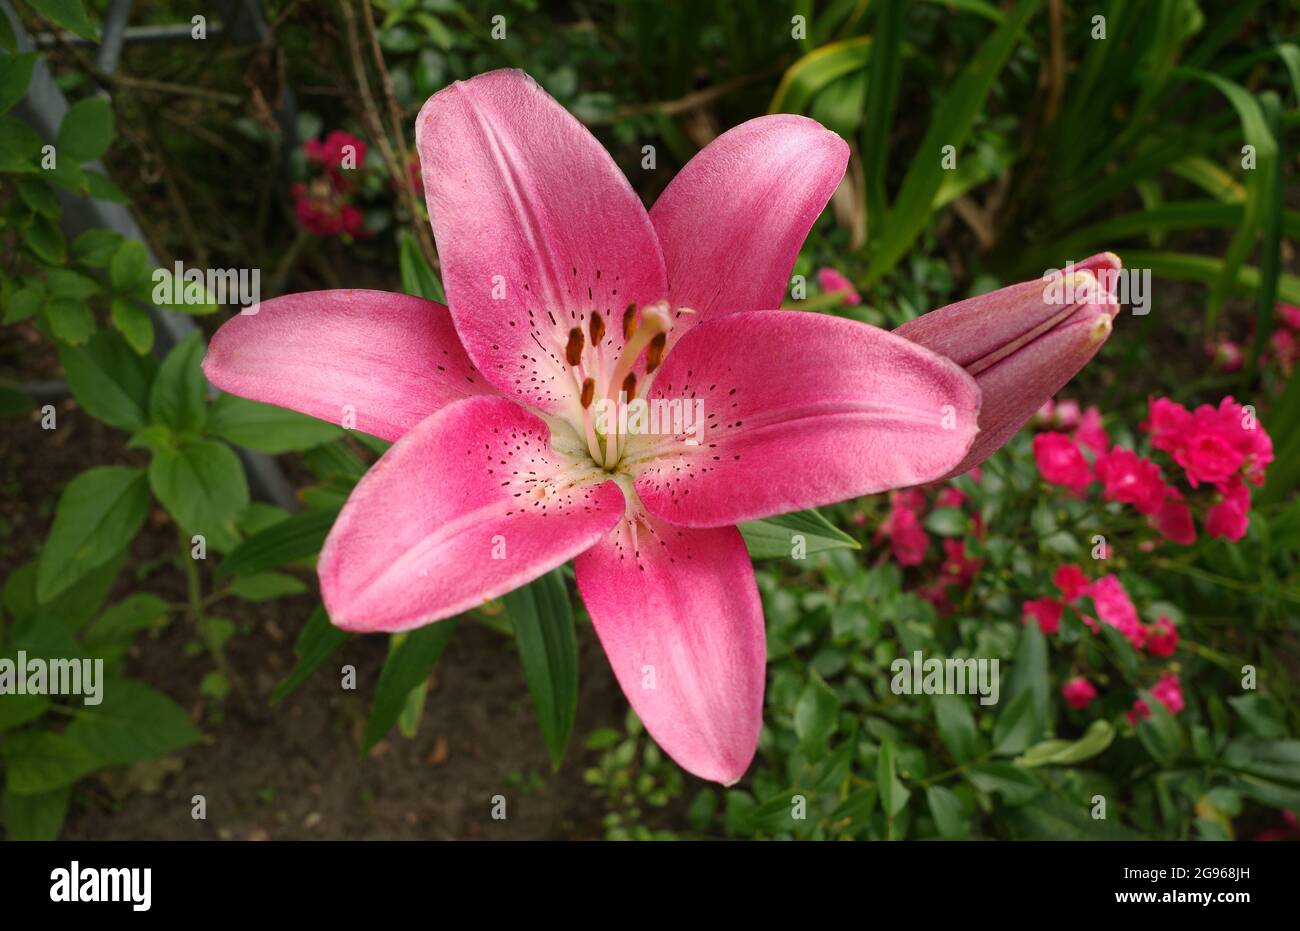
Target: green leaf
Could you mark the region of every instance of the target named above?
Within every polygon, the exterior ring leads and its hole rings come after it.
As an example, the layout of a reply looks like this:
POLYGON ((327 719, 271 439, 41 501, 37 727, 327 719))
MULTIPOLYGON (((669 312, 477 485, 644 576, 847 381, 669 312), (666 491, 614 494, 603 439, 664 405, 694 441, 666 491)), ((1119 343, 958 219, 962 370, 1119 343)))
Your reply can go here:
POLYGON ((6 785, 9 793, 24 795, 46 793, 67 786, 103 765, 93 752, 65 735, 46 731, 24 731, 7 737, 0 747, 0 754, 6 763, 6 785))
POLYGON ((17 38, 12 25, 9 21, 7 16, 0 16, 0 48, 10 53, 17 53, 17 38))
POLYGON ((56 297, 47 302, 42 310, 44 317, 56 339, 63 343, 73 346, 80 346, 86 344, 95 331, 95 320, 90 308, 84 301, 68 297, 56 297))
POLYGON ((36 601, 36 562, 25 563, 10 575, 4 586, 4 607, 14 619, 13 636, 45 629, 61 629, 65 631, 76 631, 99 611, 126 559, 124 552, 89 573, 82 581, 45 605, 36 601))
POLYGON ((786 70, 769 106, 768 113, 805 113, 816 95, 837 79, 864 69, 870 59, 873 39, 869 36, 859 36, 850 39, 826 44, 806 54, 786 70))
POLYGON ((13 291, 4 308, 2 320, 5 325, 29 319, 41 310, 46 298, 44 286, 39 282, 34 281, 13 291))
POLYGON ((174 449, 156 451, 149 467, 149 481, 154 494, 184 531, 205 535, 210 544, 219 550, 231 549, 238 541, 237 522, 249 503, 249 493, 241 463, 231 448, 217 441, 202 440, 174 449))
POLYGON ((402 230, 399 239, 399 266, 402 288, 405 293, 446 304, 446 296, 441 283, 424 258, 415 239, 408 230, 402 230))
POLYGON ((929 809, 939 832, 945 839, 957 839, 965 837, 969 831, 969 819, 961 799, 954 792, 944 787, 936 785, 926 788, 926 797, 929 809))
POLYGON ((63 233, 55 221, 49 217, 38 214, 24 231, 24 241, 33 254, 41 261, 49 265, 63 265, 67 258, 67 246, 63 233))
POLYGON ((87 183, 89 197, 99 200, 123 204, 127 203, 129 199, 113 180, 104 174, 95 170, 87 169, 84 173, 87 183))
POLYGON ((70 481, 59 499, 53 525, 39 558, 37 596, 39 603, 47 603, 70 587, 90 571, 102 565, 126 548, 144 523, 150 503, 148 486, 141 469, 109 466, 90 469, 70 481))
MULTIPOLYGON (((1268 172, 1252 187, 1252 193, 1258 193, 1262 203, 1260 226, 1262 235, 1259 253, 1259 267, 1262 281, 1256 307, 1255 332, 1247 362, 1248 373, 1253 374, 1274 330, 1274 318, 1281 263, 1281 242, 1285 223, 1283 205, 1285 185, 1283 160, 1275 155, 1265 164, 1257 164, 1256 172, 1268 172)), ((1280 101, 1276 93, 1269 91, 1260 95, 1260 103, 1270 135, 1276 139, 1282 136, 1280 101)), ((1231 283, 1225 269, 1224 284, 1225 292, 1231 283)), ((1247 204, 1245 214, 1249 214, 1251 207, 1247 204)), ((1290 51, 1300 53, 1292 46, 1290 51)))
POLYGON ((895 751, 892 741, 886 739, 881 745, 877 760, 877 783, 882 810, 886 817, 886 839, 894 840, 894 819, 906 806, 910 797, 910 792, 897 777, 895 751))
POLYGON ((976 755, 979 749, 976 725, 967 701, 953 695, 940 694, 933 697, 934 713, 941 741, 956 761, 960 762, 970 759, 976 755))
POLYGON ((838 723, 839 701, 835 692, 816 673, 812 672, 794 707, 794 729, 801 745, 806 748, 822 748, 834 732, 838 723))
POLYGON ((77 708, 75 719, 63 734, 90 751, 105 765, 126 765, 171 753, 202 740, 203 736, 180 706, 167 696, 137 681, 126 679, 111 679, 103 683, 103 699, 102 704, 77 708))
POLYGON ((34 52, 15 55, 11 54, 0 56, 0 114, 6 113, 25 96, 29 85, 34 65, 37 57, 34 52))
POLYGON ((993 731, 993 755, 1011 755, 1021 753, 1039 733, 1041 729, 1041 723, 1034 707, 1035 696, 1031 690, 1026 690, 1015 697, 998 718, 993 731))
POLYGON ((40 170, 37 166, 36 159, 40 153, 43 141, 39 134, 24 122, 11 116, 0 115, 0 169, 7 172, 34 173, 40 170))
POLYGON ((1042 787, 1038 780, 1029 772, 1007 763, 985 763, 971 767, 966 774, 968 781, 983 792, 1000 794, 1008 805, 1015 806, 1024 804, 1041 793, 1042 787))
POLYGON ((1046 639, 1038 625, 1033 623, 1023 626, 1011 673, 1007 694, 1013 700, 1026 691, 1031 695, 1030 706, 1034 712, 1035 729, 1032 733, 1037 734, 1050 723, 1048 672, 1048 659, 1046 639))
POLYGON ((54 167, 42 170, 44 177, 63 190, 78 197, 86 197, 89 193, 89 182, 85 172, 73 161, 69 159, 57 157, 57 152, 54 167))
POLYGON ((381 673, 361 752, 365 754, 393 727, 402 711, 412 690, 425 681, 438 661, 454 629, 457 619, 453 618, 428 625, 405 634, 394 635, 394 644, 381 673))
POLYGON ((79 235, 72 243, 72 254, 74 259, 84 265, 100 268, 108 268, 124 239, 121 235, 109 229, 91 229, 79 235))
POLYGON ((100 37, 98 27, 88 16, 82 0, 28 0, 28 3, 47 19, 82 38, 97 43, 100 37))
POLYGON ((1047 765, 1070 765, 1084 761, 1098 755, 1108 748, 1115 736, 1114 727, 1106 719, 1098 719, 1091 723, 1082 737, 1072 742, 1067 740, 1046 740, 1031 747, 1013 762, 1017 767, 1030 768, 1047 765))
POLYGON ((926 227, 931 214, 931 205, 943 179, 942 147, 950 145, 960 152, 999 73, 1015 48, 1018 36, 1029 17, 1037 8, 1039 0, 1020 0, 950 85, 946 96, 936 109, 928 129, 906 173, 896 201, 884 222, 884 231, 872 256, 866 277, 868 285, 880 280, 900 260, 926 227))
POLYGON ((206 416, 205 402, 207 383, 201 368, 201 362, 205 351, 200 332, 192 333, 173 348, 162 363, 151 389, 149 399, 149 412, 151 421, 168 427, 178 433, 196 433, 202 429, 206 416))
POLYGON ((950 537, 960 537, 967 531, 968 521, 966 514, 958 508, 936 508, 927 515, 924 521, 925 528, 931 532, 941 536, 950 537))
POLYGON ((70 158, 79 165, 100 158, 112 142, 114 127, 113 111, 109 101, 102 97, 91 97, 79 101, 70 107, 57 133, 56 150, 60 158, 70 158))
POLYGON ((146 247, 139 241, 131 239, 122 239, 112 256, 109 265, 110 281, 114 290, 123 296, 132 297, 147 285, 151 277, 152 271, 146 247))
POLYGON ((1252 252, 1271 192, 1274 161, 1277 157, 1277 145, 1259 103, 1252 94, 1238 84, 1214 73, 1180 66, 1171 73, 1176 76, 1189 77, 1209 84, 1221 92, 1237 112, 1246 142, 1255 148, 1257 160, 1255 170, 1251 171, 1246 183, 1248 194, 1243 217, 1229 245, 1220 275, 1212 289, 1206 315, 1206 334, 1212 334, 1223 302, 1235 285, 1238 273, 1245 260, 1252 252))
POLYGON ((881 0, 871 6, 875 17, 875 44, 871 58, 863 125, 861 149, 869 235, 874 239, 879 238, 887 211, 885 180, 889 149, 889 138, 902 68, 903 22, 904 0, 881 0))
POLYGON ((1142 690, 1141 695, 1150 711, 1150 716, 1138 721, 1137 732, 1140 741, 1154 760, 1162 766, 1172 763, 1180 752, 1183 741, 1183 730, 1164 704, 1154 697, 1148 691, 1142 690))
MULTIPOLYGON (((1125 249, 1122 254, 1127 267, 1150 269, 1153 276, 1202 282, 1210 285, 1221 278, 1225 264, 1222 260, 1206 256, 1175 252, 1125 249)), ((1252 295, 1259 289, 1261 282, 1259 269, 1251 266, 1241 266, 1231 287, 1232 293, 1252 295)), ((1282 274, 1278 276, 1277 289, 1278 299, 1283 302, 1300 304, 1300 276, 1282 274)))
POLYGON ((797 544, 802 543, 804 556, 835 549, 861 549, 860 544, 850 536, 837 528, 818 511, 812 509, 741 524, 740 528, 751 558, 792 558, 797 544))
POLYGON ((279 702, 303 683, 332 655, 348 640, 350 635, 331 623, 323 607, 318 607, 312 614, 299 636, 294 649, 297 663, 292 673, 278 685, 270 700, 273 704, 279 702))
POLYGON ((56 196, 44 180, 36 178, 20 178, 17 182, 17 188, 20 196, 24 203, 34 211, 53 220, 57 220, 62 212, 56 196))
POLYGON ((306 558, 318 553, 338 514, 337 510, 309 510, 290 517, 248 537, 229 553, 217 568, 217 578, 238 574, 251 574, 279 567, 293 561, 306 558))
MULTIPOLYGON (((7 791, 4 796, 4 820, 7 838, 16 841, 43 841, 56 840, 61 831, 69 808, 70 790, 65 786, 48 792, 23 795, 7 791)), ((7 20, 0 14, 0 23, 7 20)))
POLYGON ((214 402, 209 412, 206 431, 236 445, 273 454, 309 449, 338 438, 343 434, 340 427, 287 409, 253 401, 223 393, 214 402))
POLYGON ((397 722, 400 733, 408 739, 414 739, 418 732, 426 701, 430 682, 426 679, 414 688, 408 695, 397 722))
POLYGON ((15 619, 14 635, 35 630, 54 630, 75 631, 91 619, 101 607, 120 570, 125 558, 124 552, 88 574, 78 584, 47 604, 40 604, 36 598, 37 574, 38 568, 36 560, 25 564, 11 574, 6 582, 4 590, 4 606, 15 619))
POLYGON ((134 351, 140 355, 146 355, 151 351, 154 340, 154 327, 148 313, 128 298, 114 297, 111 302, 111 319, 114 326, 123 336, 134 351))
POLYGON ((249 601, 258 602, 301 593, 307 591, 306 585, 295 577, 285 574, 273 572, 267 572, 239 577, 230 587, 230 591, 237 596, 249 601))
POLYGON ((84 347, 59 346, 59 353, 71 391, 80 406, 98 419, 118 428, 134 432, 147 424, 147 408, 151 375, 149 362, 136 355, 116 333, 104 329, 95 333, 84 347))
POLYGON ((158 627, 167 617, 167 604, 155 595, 137 592, 111 607, 87 629, 83 643, 88 654, 103 657, 107 665, 115 663, 125 655, 135 635, 140 631, 158 627))
POLYGON ((1135 832, 1112 819, 1095 819, 1091 817, 1088 806, 1081 801, 1069 800, 1053 795, 1043 795, 1009 813, 1008 821, 1017 827, 1026 839, 1049 840, 1109 840, 1132 841, 1141 839, 1135 832))
MULTIPOLYGON (((14 728, 38 718, 48 710, 51 704, 50 696, 42 694, 18 693, 11 694, 7 693, 0 699, 0 732, 14 728)), ((18 657, 18 648, 0 649, 0 658, 16 664, 18 657)))
POLYGON ((578 687, 578 657, 573 615, 562 573, 557 570, 507 594, 504 599, 507 614, 513 626, 521 661, 553 769, 558 770, 563 760, 576 716, 578 687))
MULTIPOLYGON (((1287 732, 1286 716, 1280 704, 1271 696, 1263 694, 1251 694, 1228 698, 1228 703, 1241 718, 1248 731, 1256 737, 1273 740, 1284 737, 1287 732)), ((1297 770, 1297 778, 1300 778, 1300 770, 1297 770)))
POLYGON ((99 294, 101 289, 98 283, 92 278, 79 272, 68 269, 50 269, 47 274, 46 283, 48 294, 52 297, 65 297, 81 300, 85 300, 99 294))

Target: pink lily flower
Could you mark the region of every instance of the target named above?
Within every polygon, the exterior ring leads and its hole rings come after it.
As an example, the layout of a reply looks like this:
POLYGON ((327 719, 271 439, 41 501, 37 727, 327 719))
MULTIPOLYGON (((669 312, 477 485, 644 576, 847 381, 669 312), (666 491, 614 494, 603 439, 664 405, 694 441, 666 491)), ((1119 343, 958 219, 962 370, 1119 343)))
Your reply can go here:
POLYGON ((221 389, 337 422, 350 413, 356 428, 396 442, 357 485, 327 540, 317 565, 324 602, 335 625, 359 632, 404 631, 470 610, 574 559, 578 588, 621 687, 653 737, 685 770, 728 785, 742 777, 756 750, 765 687, 765 631, 754 573, 737 523, 935 480, 964 461, 976 434, 981 391, 962 367, 908 339, 840 317, 777 310, 802 241, 844 174, 849 150, 840 138, 804 117, 781 115, 752 120, 718 137, 682 170, 648 213, 609 155, 581 124, 522 72, 496 71, 450 86, 427 101, 416 121, 422 173, 450 307, 387 291, 345 290, 281 296, 227 322, 213 338, 204 371, 221 389), (643 431, 600 412, 605 403, 636 399, 702 404, 697 430, 643 431))

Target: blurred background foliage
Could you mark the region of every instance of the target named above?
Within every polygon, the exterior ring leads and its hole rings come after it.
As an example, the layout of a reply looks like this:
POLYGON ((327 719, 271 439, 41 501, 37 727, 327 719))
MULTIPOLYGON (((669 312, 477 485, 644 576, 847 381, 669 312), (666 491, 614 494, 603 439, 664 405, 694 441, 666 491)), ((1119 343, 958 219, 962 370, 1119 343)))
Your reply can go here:
MULTIPOLYGON (((37 423, 64 383, 74 406, 112 428, 112 440, 71 456, 91 469, 6 517, 3 650, 114 656, 114 675, 132 676, 113 714, 0 698, 7 834, 55 836, 87 776, 183 752, 250 688, 226 656, 232 638, 256 636, 242 605, 293 599, 315 586, 310 564, 347 493, 386 444, 264 406, 208 394, 198 369, 203 337, 225 315, 214 302, 159 307, 144 285, 154 266, 261 269, 263 296, 328 287, 380 287, 441 299, 438 266, 413 162, 413 117, 426 98, 450 83, 497 67, 523 67, 601 138, 648 206, 683 164, 725 129, 768 112, 804 113, 835 129, 853 149, 848 173, 794 269, 808 283, 826 266, 844 274, 861 300, 813 285, 786 304, 885 326, 1106 249, 1154 275, 1149 314, 1124 313, 1102 354, 1067 391, 1101 407, 1113 432, 1131 447, 1151 394, 1193 404, 1230 394, 1259 408, 1277 455, 1245 541, 1204 540, 1173 557, 1135 545, 1144 528, 1099 505, 1056 496, 1039 481, 1024 434, 991 462, 982 482, 958 479, 969 513, 929 518, 930 533, 962 542, 985 569, 944 612, 917 594, 919 569, 892 565, 874 531, 888 516, 884 498, 747 527, 768 617, 771 665, 760 761, 743 784, 723 792, 682 775, 630 720, 581 733, 575 643, 591 633, 561 571, 471 618, 517 643, 551 764, 582 755, 575 787, 599 800, 604 820, 582 830, 617 837, 705 835, 801 837, 1234 837, 1265 830, 1300 805, 1300 707, 1295 698, 1300 394, 1294 356, 1275 342, 1278 304, 1300 304, 1295 141, 1300 120, 1300 8, 1289 0, 737 0, 721 1, 368 0, 195 3, 26 0, 0 22, 0 135, 4 412, 37 423), (1081 525, 1124 537, 1114 564, 1138 602, 1178 622, 1186 713, 1124 727, 1131 692, 1088 714, 1062 707, 1059 685, 1079 664, 1138 689, 1153 679, 1120 645, 1087 645, 1076 628, 1059 651, 1020 619, 1020 602, 1043 594, 1057 562, 1078 558, 1081 525), (1026 698, 999 713, 891 695, 888 661, 915 648, 932 655, 1002 656, 1026 698), (182 625, 203 668, 197 716, 152 687, 148 663, 126 661, 132 643, 182 625), (327 187, 311 147, 340 131, 365 144, 361 166, 345 189, 327 187), (45 140, 19 102, 44 67, 73 107, 45 140), (118 61, 105 62, 97 43, 123 5, 133 29, 171 30, 163 40, 127 42, 118 61), (279 457, 295 494, 274 504, 251 478, 248 449, 279 457), (139 236, 87 221, 87 201, 129 205, 139 236), (796 531, 812 541, 807 562, 789 559, 778 544, 796 531), (1213 366, 1206 345, 1242 346, 1241 365, 1213 366), (198 320, 195 333, 180 337, 159 323, 178 311, 198 320), (1241 666, 1262 669, 1259 695, 1241 695, 1241 666), (41 143, 56 142, 64 167, 43 171, 41 143), (214 558, 194 559, 193 528, 203 527, 214 558), (1106 820, 1087 816, 1095 795, 1114 800, 1106 820)), ((455 629, 451 622, 392 639, 359 743, 365 753, 392 731, 419 733, 432 671, 455 629)), ((294 667, 267 698, 279 701, 304 684, 347 641, 318 607, 301 627, 294 667)), ((32 475, 8 472, 6 494, 23 495, 32 475)))

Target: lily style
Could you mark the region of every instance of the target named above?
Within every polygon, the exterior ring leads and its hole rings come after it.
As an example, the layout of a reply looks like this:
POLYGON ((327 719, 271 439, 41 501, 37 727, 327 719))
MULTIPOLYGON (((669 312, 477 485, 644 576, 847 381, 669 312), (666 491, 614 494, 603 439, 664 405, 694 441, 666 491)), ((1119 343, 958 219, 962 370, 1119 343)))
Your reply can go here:
MULTIPOLYGON (((429 99, 417 117, 417 145, 448 304, 374 290, 334 290, 277 297, 225 323, 212 341, 203 369, 225 391, 336 422, 350 412, 357 429, 395 442, 355 488, 330 533, 317 564, 323 598, 333 624, 357 632, 398 632, 446 619, 503 595, 572 560, 579 592, 625 695, 655 740, 683 769, 723 784, 737 782, 754 757, 762 721, 766 658, 763 614, 753 568, 736 524, 957 475, 992 453, 1092 356, 1107 336, 1114 309, 1104 292, 1066 307, 1046 302, 1042 281, 1028 282, 930 313, 893 333, 835 316, 778 310, 802 242, 845 173, 849 150, 843 140, 808 118, 779 114, 749 121, 719 136, 684 167, 648 212, 609 154, 581 124, 521 71, 495 71, 452 85, 429 99), (688 402, 703 415, 702 428, 654 433, 633 429, 635 418, 597 418, 598 402, 688 402)), ((1079 266, 1084 277, 1119 263, 1107 254, 1079 266)))

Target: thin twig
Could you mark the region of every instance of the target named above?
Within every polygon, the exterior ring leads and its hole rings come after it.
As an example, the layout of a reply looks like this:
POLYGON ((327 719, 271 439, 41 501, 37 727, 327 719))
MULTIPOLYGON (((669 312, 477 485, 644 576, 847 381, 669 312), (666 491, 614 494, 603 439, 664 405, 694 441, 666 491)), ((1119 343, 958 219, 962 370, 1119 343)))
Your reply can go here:
POLYGON ((362 117, 377 146, 403 202, 412 213, 411 220, 412 226, 417 228, 417 240, 423 245, 423 238, 429 234, 421 229, 419 209, 413 209, 413 198, 407 178, 406 165, 399 158, 393 147, 371 89, 354 12, 348 0, 344 0, 340 4, 345 22, 350 57, 361 100, 362 117))
POLYGON ((649 114, 665 116, 676 116, 699 109, 743 87, 784 71, 784 62, 775 66, 747 75, 740 76, 707 88, 696 91, 674 100, 656 101, 616 108, 609 116, 596 118, 586 121, 592 125, 604 125, 629 117, 649 114))
POLYGON ((239 95, 191 85, 185 85, 118 74, 108 79, 119 86, 177 96, 188 96, 206 99, 237 106, 245 102, 239 95))
POLYGON ((366 29, 393 125, 392 129, 397 143, 402 168, 401 174, 393 179, 407 205, 413 227, 426 261, 432 269, 438 267, 437 257, 428 227, 423 221, 423 215, 409 181, 410 152, 406 144, 403 128, 404 123, 400 108, 397 104, 393 82, 384 60, 375 25, 371 0, 364 0, 362 7, 366 29))

